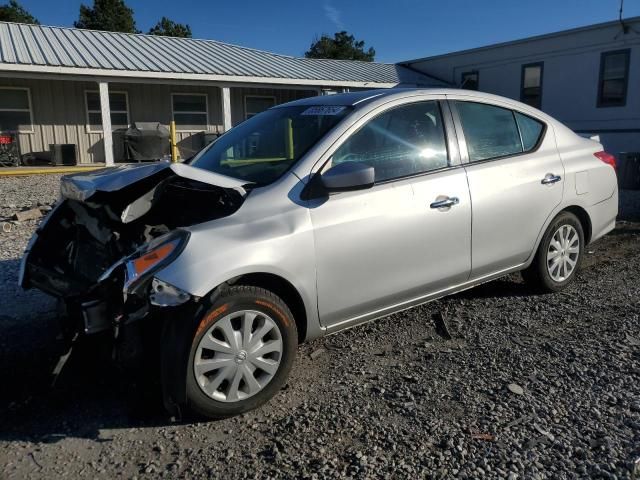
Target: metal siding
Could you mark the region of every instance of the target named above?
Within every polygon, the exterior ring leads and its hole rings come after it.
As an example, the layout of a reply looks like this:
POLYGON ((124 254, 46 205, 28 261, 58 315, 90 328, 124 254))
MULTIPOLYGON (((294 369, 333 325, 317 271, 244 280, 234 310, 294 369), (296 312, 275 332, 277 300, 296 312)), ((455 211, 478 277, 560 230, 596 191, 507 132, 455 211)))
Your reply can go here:
POLYGON ((0 24, 0 45, 2 52, 2 59, 3 63, 17 63, 17 60, 12 39, 11 38, 9 28, 9 24, 0 24))
POLYGON ((17 55, 17 59, 18 63, 34 63, 31 55, 30 54, 30 50, 36 50, 34 49, 28 49, 20 31, 19 25, 15 24, 9 25, 10 36, 13 42, 15 50, 17 55))
MULTIPOLYGON (((51 143, 71 143, 76 145, 79 163, 104 162, 104 156, 102 133, 88 133, 86 125, 86 113, 85 90, 97 90, 97 84, 93 82, 36 80, 32 79, 0 78, 0 86, 8 86, 29 88, 32 101, 33 133, 20 133, 19 140, 22 153, 48 151, 51 143)), ((158 121, 167 125, 171 119, 171 93, 206 93, 208 98, 208 107, 209 115, 207 131, 222 133, 221 94, 219 86, 189 86, 131 83, 110 83, 110 91, 126 91, 128 95, 130 121, 158 121)), ((244 95, 250 94, 275 96, 277 104, 309 96, 313 96, 317 93, 311 90, 247 88, 231 88, 233 124, 244 120, 244 95)), ((202 138, 198 133, 178 132, 180 154, 184 158, 194 153, 201 147, 202 138)), ((116 145, 114 149, 115 154, 120 151, 116 145)))
POLYGON ((210 40, 189 39, 151 36, 34 25, 0 23, 0 40, 1 66, 7 67, 12 64, 125 71, 142 73, 150 71, 173 74, 196 74, 285 79, 318 81, 319 86, 324 81, 333 81, 383 83, 401 83, 400 75, 405 69, 396 65, 368 62, 308 59, 286 56, 210 40))
MULTIPOLYGON (((43 27, 39 29, 41 35, 46 39, 46 41, 56 56, 56 61, 49 60, 48 65, 55 65, 76 66, 73 59, 66 49, 63 43, 59 40, 57 36, 53 34, 45 35, 45 31, 43 27)), ((39 37, 35 35, 36 41, 39 37)))
POLYGON ((34 34, 38 31, 26 28, 21 28, 24 26, 20 26, 20 30, 22 34, 30 52, 33 63, 41 65, 46 65, 47 63, 43 53, 42 49, 39 44, 35 39, 34 34))
POLYGON ((40 28, 36 29, 28 29, 32 35, 31 37, 28 37, 28 41, 33 42, 33 46, 29 47, 34 49, 39 48, 44 56, 43 59, 43 64, 46 65, 60 63, 60 60, 49 42, 43 34, 41 29, 40 28))

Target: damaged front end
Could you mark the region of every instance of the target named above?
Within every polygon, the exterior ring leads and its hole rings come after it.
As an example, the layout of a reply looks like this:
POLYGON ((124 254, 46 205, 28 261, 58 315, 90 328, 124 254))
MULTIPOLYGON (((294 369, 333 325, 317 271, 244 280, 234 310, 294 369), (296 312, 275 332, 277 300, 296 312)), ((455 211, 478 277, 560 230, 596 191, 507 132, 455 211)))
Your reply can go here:
POLYGON ((61 201, 41 224, 31 240, 23 258, 19 283, 25 288, 37 288, 64 301, 70 324, 68 330, 90 334, 112 329, 116 335, 121 326, 147 316, 155 306, 173 306, 182 304, 192 299, 189 294, 154 278, 154 274, 174 260, 188 244, 189 232, 186 227, 231 215, 240 208, 247 194, 245 182, 182 164, 156 163, 145 165, 127 165, 64 177, 61 184, 61 201))

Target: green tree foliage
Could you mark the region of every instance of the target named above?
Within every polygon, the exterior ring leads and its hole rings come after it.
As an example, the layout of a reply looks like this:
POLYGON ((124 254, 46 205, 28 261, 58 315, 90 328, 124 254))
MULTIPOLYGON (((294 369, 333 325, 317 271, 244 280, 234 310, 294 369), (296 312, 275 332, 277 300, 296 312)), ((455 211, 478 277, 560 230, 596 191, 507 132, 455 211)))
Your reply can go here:
POLYGON ((339 59, 369 61, 373 61, 375 56, 375 49, 371 47, 365 51, 365 42, 356 40, 354 36, 345 31, 335 33, 333 38, 323 35, 312 43, 310 49, 305 53, 305 57, 310 58, 339 59))
POLYGON ((15 0, 10 0, 8 4, 0 5, 0 21, 33 24, 39 24, 39 21, 27 11, 15 0))
POLYGON ((93 7, 89 7, 83 4, 80 7, 79 19, 74 24, 75 28, 80 28, 127 33, 139 33, 136 29, 135 21, 133 15, 133 10, 127 6, 123 0, 94 0, 93 7))
POLYGON ((155 26, 150 29, 148 33, 152 35, 167 36, 174 37, 191 38, 192 34, 190 26, 186 24, 177 23, 163 16, 159 22, 155 26))

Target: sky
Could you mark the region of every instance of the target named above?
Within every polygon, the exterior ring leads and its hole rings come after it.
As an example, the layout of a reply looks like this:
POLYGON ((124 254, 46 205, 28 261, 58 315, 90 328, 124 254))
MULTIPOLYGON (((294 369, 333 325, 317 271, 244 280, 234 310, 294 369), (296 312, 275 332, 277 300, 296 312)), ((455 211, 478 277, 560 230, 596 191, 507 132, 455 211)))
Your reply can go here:
MULTIPOLYGON (((194 38, 206 38, 294 56, 302 56, 316 36, 346 30, 376 49, 376 61, 393 62, 418 58, 618 19, 619 0, 360 0, 237 0, 233 1, 211 0, 124 0, 134 10, 137 28, 145 32, 164 15, 175 21, 190 24, 194 38)), ((19 0, 43 25, 72 26, 77 19, 81 0, 19 0)), ((640 16, 640 0, 624 0, 624 17, 640 16)), ((85 0, 84 4, 92 4, 92 0, 85 0)))

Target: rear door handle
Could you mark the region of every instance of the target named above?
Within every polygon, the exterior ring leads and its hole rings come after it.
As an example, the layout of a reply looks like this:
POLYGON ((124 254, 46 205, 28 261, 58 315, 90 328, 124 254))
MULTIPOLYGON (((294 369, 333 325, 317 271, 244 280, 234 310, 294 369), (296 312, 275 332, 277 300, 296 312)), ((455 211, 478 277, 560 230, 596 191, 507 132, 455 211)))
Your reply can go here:
POLYGON ((438 200, 430 204, 430 208, 433 209, 437 209, 450 207, 459 204, 459 199, 456 197, 447 197, 441 200, 438 200))
POLYGON ((551 174, 553 173, 548 173, 540 182, 544 185, 548 185, 556 183, 560 181, 561 177, 557 175, 551 174))

